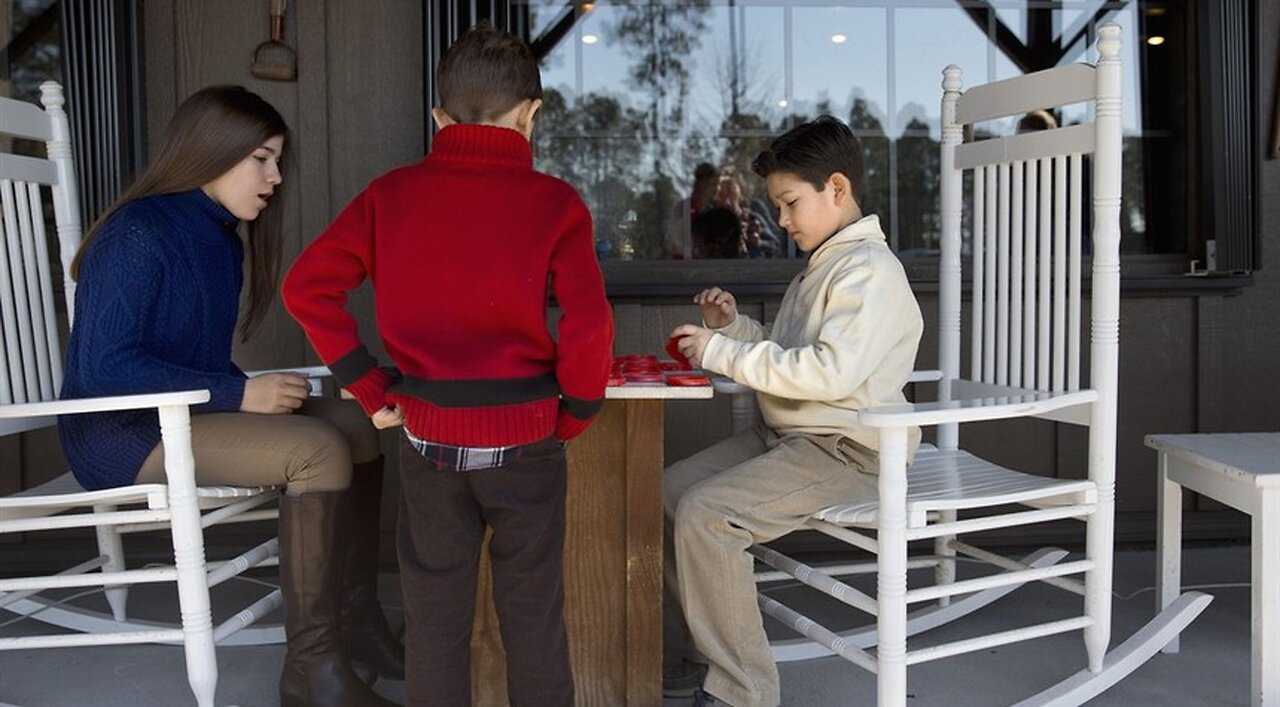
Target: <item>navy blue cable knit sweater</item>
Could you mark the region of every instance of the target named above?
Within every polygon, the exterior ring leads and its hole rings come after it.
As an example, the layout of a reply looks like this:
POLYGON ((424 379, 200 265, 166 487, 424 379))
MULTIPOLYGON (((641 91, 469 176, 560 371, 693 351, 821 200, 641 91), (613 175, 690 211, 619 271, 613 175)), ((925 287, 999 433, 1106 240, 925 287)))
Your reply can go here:
MULTIPOLYGON (((242 279, 243 246, 235 230, 236 218, 200 190, 147 197, 124 206, 105 223, 82 259, 75 299, 76 316, 69 340, 62 399, 202 389, 211 390, 211 402, 193 408, 194 413, 238 411, 244 393, 245 375, 231 362, 231 348, 237 319, 242 279)), ((60 443, 77 479, 88 490, 132 484, 144 460, 160 441, 156 410, 75 414, 59 418, 60 443)))

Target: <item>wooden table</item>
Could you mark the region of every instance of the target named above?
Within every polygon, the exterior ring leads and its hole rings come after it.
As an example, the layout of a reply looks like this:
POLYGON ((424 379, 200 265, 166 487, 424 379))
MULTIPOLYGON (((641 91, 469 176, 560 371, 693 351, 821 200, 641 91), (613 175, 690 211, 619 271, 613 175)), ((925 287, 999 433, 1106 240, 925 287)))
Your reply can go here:
MULTIPOLYGON (((1157 587, 1158 611, 1169 605, 1180 594, 1182 488, 1189 488, 1252 516, 1252 656, 1250 701, 1253 706, 1280 707, 1280 433, 1241 433, 1237 434, 1188 434, 1148 435, 1144 443, 1158 452, 1159 476, 1157 587)), ((1176 637, 1163 651, 1169 653, 1179 651, 1176 637)))
MULTIPOLYGON (((712 387, 627 386, 607 389, 605 407, 590 429, 569 445, 566 548, 566 621, 574 672, 577 705, 661 707, 662 535, 663 406, 666 399, 711 399, 712 387)), ((491 580, 487 559, 482 560, 472 652, 473 704, 477 707, 499 707, 507 704, 504 659, 496 615, 490 598, 491 580)))

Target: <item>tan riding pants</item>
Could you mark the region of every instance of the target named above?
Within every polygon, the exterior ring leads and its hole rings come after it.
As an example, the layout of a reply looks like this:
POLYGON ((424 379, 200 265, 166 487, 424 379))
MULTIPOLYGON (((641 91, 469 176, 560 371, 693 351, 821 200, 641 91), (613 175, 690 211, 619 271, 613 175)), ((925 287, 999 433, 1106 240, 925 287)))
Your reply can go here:
MULTIPOLYGON (((353 463, 372 461, 379 453, 377 431, 355 401, 320 398, 309 398, 298 411, 290 414, 218 413, 194 415, 190 418, 197 484, 206 485, 264 486, 285 485, 287 495, 342 490, 350 485, 353 463)), ((161 442, 143 462, 136 483, 161 483, 165 482, 163 448, 161 442)))

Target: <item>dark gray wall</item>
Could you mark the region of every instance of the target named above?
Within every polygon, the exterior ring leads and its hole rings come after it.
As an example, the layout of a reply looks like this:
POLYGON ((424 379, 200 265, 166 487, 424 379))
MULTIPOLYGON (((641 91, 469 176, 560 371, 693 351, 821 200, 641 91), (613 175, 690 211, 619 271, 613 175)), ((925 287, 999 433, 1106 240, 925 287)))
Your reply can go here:
MULTIPOLYGON (((298 83, 273 83, 255 79, 248 73, 254 47, 267 37, 266 4, 253 0, 146 2, 145 7, 149 131, 155 139, 180 98, 209 83, 239 83, 259 92, 279 107, 293 128, 292 192, 288 201, 286 261, 294 257, 373 176, 421 157, 423 147, 421 2, 378 2, 376 12, 362 0, 314 0, 291 4, 286 41, 298 50, 298 83)), ((1122 537, 1154 541, 1155 456, 1141 444, 1144 435, 1155 432, 1280 430, 1280 325, 1280 163, 1263 162, 1263 269, 1254 274, 1253 285, 1230 293, 1138 295, 1128 292, 1123 300, 1118 494, 1122 537)), ((963 433, 971 447, 1038 473, 1076 476, 1084 473, 1080 431, 1032 420, 1010 434, 979 425, 963 433)), ((668 300, 618 302, 616 309, 618 352, 658 351, 671 327, 696 318, 695 307, 668 300)), ((671 404, 667 418, 667 459, 675 461, 724 436, 729 430, 727 399, 671 404)), ((245 368, 293 365, 315 359, 299 330, 278 306, 257 338, 237 349, 237 358, 245 368)), ((1280 40, 1280 6, 1262 2, 1261 93, 1257 102, 1260 133, 1269 137, 1280 40)), ((58 469, 56 441, 43 433, 23 442, 24 484, 36 481, 58 469)), ((934 364, 936 298, 922 287, 920 297, 928 328, 922 348, 921 367, 934 364)), ((371 300, 366 290, 353 298, 353 306, 375 342, 371 300)), ((769 319, 777 299, 747 300, 743 309, 769 319)), ((1239 534, 1247 525, 1228 520, 1227 534, 1239 534)))

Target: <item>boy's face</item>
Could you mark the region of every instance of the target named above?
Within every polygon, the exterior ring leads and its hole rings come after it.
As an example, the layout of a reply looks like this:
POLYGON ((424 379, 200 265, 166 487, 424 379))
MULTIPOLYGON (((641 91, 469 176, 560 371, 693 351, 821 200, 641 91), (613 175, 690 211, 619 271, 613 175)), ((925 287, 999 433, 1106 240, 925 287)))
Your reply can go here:
POLYGON ((769 174, 766 180, 769 197, 779 208, 778 223, 796 243, 802 252, 811 252, 849 222, 847 211, 832 180, 828 178, 823 191, 818 191, 808 182, 791 172, 781 171, 769 174))

